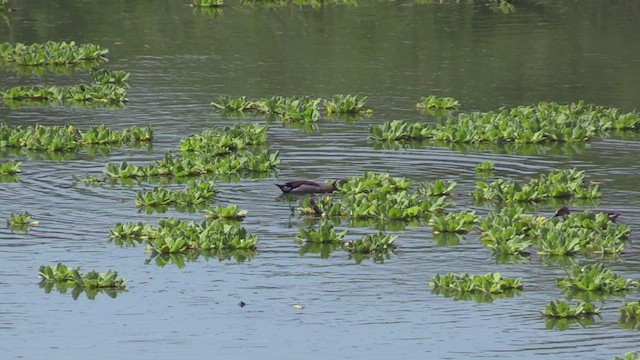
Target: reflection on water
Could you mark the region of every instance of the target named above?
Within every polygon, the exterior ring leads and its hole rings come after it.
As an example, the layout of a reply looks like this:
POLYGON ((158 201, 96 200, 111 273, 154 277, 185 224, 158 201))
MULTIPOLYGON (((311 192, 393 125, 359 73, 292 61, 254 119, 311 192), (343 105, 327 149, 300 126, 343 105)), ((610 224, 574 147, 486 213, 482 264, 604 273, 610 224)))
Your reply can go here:
MULTIPOLYGON (((474 167, 487 159, 497 164, 488 182, 499 176, 520 181, 555 168, 577 167, 602 184, 601 204, 557 201, 525 205, 525 213, 549 216, 560 206, 601 207, 622 212, 620 220, 632 226, 634 238, 618 258, 593 258, 632 278, 637 273, 639 252, 633 240, 640 230, 637 151, 639 134, 626 132, 585 144, 514 145, 422 143, 378 143, 369 141, 369 126, 392 120, 435 121, 447 114, 415 109, 419 98, 432 95, 457 98, 465 111, 483 111, 544 101, 569 102, 579 100, 629 111, 638 107, 640 6, 636 1, 512 1, 517 11, 506 14, 483 1, 419 4, 415 1, 361 2, 356 6, 269 8, 245 6, 230 0, 223 10, 191 8, 185 3, 108 1, 99 3, 57 0, 38 6, 19 0, 0 24, 0 41, 40 42, 63 39, 96 43, 110 49, 108 66, 132 73, 129 101, 122 109, 0 104, 0 121, 13 125, 72 124, 80 128, 103 123, 114 128, 154 124, 154 148, 97 147, 76 153, 30 153, 3 149, 0 157, 24 162, 18 177, 0 176, 0 219, 28 210, 42 223, 25 234, 0 228, 0 298, 3 304, 1 345, 7 358, 47 358, 116 357, 197 358, 213 348, 224 358, 270 357, 339 358, 354 356, 377 358, 609 358, 637 347, 640 335, 635 322, 619 319, 615 309, 637 292, 607 296, 563 293, 555 284, 565 270, 585 257, 499 256, 482 246, 477 235, 434 234, 425 221, 395 222, 337 220, 335 225, 350 229, 347 237, 359 238, 375 229, 397 232, 397 252, 380 257, 350 256, 337 245, 299 244, 294 239, 298 228, 312 226, 319 221, 297 214, 297 199, 282 196, 273 183, 297 179, 322 181, 374 171, 405 177, 417 182, 442 178, 459 182, 453 197, 455 210, 472 209, 483 215, 500 205, 473 202, 469 196, 481 176, 474 167), (134 204, 136 191, 155 186, 182 184, 186 179, 164 177, 109 183, 77 183, 73 180, 104 172, 106 162, 153 163, 178 146, 180 139, 212 127, 270 121, 253 115, 216 112, 209 103, 221 96, 268 97, 281 94, 327 98, 340 92, 366 96, 371 116, 322 118, 311 127, 291 128, 272 121, 269 133, 270 151, 280 151, 281 161, 276 175, 245 174, 214 178, 220 190, 215 204, 236 204, 249 211, 243 226, 260 238, 257 252, 150 254, 138 243, 109 243, 108 232, 118 222, 155 223, 168 216, 202 221, 201 209, 167 209, 166 213, 139 211, 134 204), (79 299, 44 294, 34 280, 40 265, 54 261, 113 268, 129 280, 130 290, 115 299, 85 291, 88 301, 75 289, 48 288, 79 299), (437 293, 426 285, 433 274, 452 271, 479 274, 496 271, 523 279, 524 289, 504 297, 482 294, 437 293), (557 297, 607 302, 601 318, 567 321, 542 319, 538 312, 557 297), (291 304, 304 304, 304 309, 292 309, 291 304), (238 308, 241 299, 251 306, 238 308)), ((69 85, 90 79, 84 70, 0 67, 0 91, 20 84, 69 85)))

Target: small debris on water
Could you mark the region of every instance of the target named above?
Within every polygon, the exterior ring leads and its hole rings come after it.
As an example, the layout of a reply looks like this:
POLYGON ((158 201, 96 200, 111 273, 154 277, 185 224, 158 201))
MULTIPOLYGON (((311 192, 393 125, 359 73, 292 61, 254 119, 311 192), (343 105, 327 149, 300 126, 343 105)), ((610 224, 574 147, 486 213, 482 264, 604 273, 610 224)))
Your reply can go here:
POLYGON ((244 301, 240 301, 238 304, 238 306, 240 306, 242 308, 247 305, 246 304, 244 301))
POLYGON ((301 310, 304 309, 304 306, 299 304, 296 304, 292 305, 293 308, 297 310, 301 310))

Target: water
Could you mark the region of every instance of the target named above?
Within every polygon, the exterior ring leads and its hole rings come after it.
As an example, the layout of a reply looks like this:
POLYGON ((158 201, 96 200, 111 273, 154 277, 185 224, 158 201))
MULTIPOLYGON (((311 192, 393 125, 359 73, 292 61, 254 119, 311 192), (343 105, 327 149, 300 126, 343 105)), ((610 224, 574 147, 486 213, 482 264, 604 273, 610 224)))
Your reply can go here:
MULTIPOLYGON (((636 134, 595 141, 586 145, 532 147, 513 151, 508 148, 428 146, 401 150, 377 149, 367 139, 369 125, 395 119, 422 120, 414 105, 423 95, 453 96, 469 111, 549 101, 565 102, 581 100, 630 111, 638 107, 640 72, 640 4, 633 1, 515 1, 516 13, 505 15, 482 4, 417 4, 411 1, 363 2, 356 7, 332 6, 320 9, 297 7, 278 9, 244 6, 232 0, 217 17, 196 13, 184 2, 81 2, 57 0, 36 6, 26 1, 11 2, 18 10, 0 22, 0 41, 38 42, 68 40, 96 43, 111 49, 108 66, 133 73, 127 107, 118 110, 53 107, 12 109, 0 104, 0 120, 13 124, 73 124, 82 129, 102 122, 113 128, 153 124, 157 138, 152 149, 113 149, 108 156, 81 154, 59 162, 38 157, 7 155, 24 162, 18 183, 0 183, 0 219, 27 210, 41 223, 26 236, 0 229, 0 291, 3 358, 144 358, 302 358, 546 358, 573 356, 586 359, 611 358, 637 348, 638 333, 619 327, 617 306, 638 298, 635 290, 625 298, 607 298, 602 315, 589 326, 572 325, 568 331, 547 330, 538 312, 551 300, 564 297, 554 280, 563 275, 562 265, 546 262, 535 255, 520 264, 499 264, 473 233, 454 246, 442 246, 425 224, 397 231, 399 250, 382 264, 365 261, 358 265, 339 249, 322 259, 318 253, 302 255, 294 237, 304 220, 291 214, 273 183, 291 178, 326 179, 357 175, 366 170, 382 171, 416 180, 456 179, 456 208, 486 209, 472 205, 467 194, 474 188, 474 165, 485 160, 495 161, 498 176, 521 179, 557 167, 578 167, 603 184, 603 197, 599 207, 622 211, 621 221, 633 226, 635 240, 640 227, 637 154, 640 148, 636 134), (200 220, 202 213, 149 215, 136 211, 133 200, 139 187, 88 187, 73 183, 73 177, 102 172, 106 161, 142 163, 158 159, 186 136, 209 127, 236 123, 213 110, 209 102, 223 96, 306 95, 328 97, 339 92, 366 95, 374 116, 355 122, 321 120, 318 131, 309 133, 273 124, 269 134, 271 150, 280 150, 282 161, 276 177, 219 184, 218 204, 236 204, 250 212, 243 226, 260 237, 259 251, 251 261, 200 259, 183 267, 147 265, 143 247, 121 248, 107 241, 107 232, 116 222, 139 221, 154 223, 165 215, 200 220), (112 299, 103 294, 92 300, 45 292, 37 286, 37 267, 61 261, 87 270, 115 268, 129 283, 129 290, 112 299), (432 294, 427 284, 434 274, 452 272, 484 273, 494 271, 523 279, 525 288, 521 295, 486 303, 459 301, 432 294)), ((0 88, 29 83, 69 84, 88 79, 87 74, 21 77, 6 68, 0 71, 0 88)), ((636 277, 638 248, 632 243, 620 259, 606 264, 624 276, 636 277)), ((349 227, 349 240, 374 231, 369 227, 349 227)), ((533 212, 550 215, 556 205, 538 205, 533 212)), ((242 122, 265 122, 249 117, 242 122)))

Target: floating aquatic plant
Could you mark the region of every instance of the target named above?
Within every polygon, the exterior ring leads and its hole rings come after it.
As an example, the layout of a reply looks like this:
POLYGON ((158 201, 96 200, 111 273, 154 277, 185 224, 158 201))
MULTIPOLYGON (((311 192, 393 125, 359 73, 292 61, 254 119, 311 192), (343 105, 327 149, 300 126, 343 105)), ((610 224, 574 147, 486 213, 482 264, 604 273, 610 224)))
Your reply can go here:
POLYGON ((0 175, 14 175, 20 172, 20 166, 23 162, 18 162, 11 161, 4 163, 0 163, 0 175))
MULTIPOLYGON (((350 95, 338 94, 332 96, 331 100, 323 100, 326 110, 329 115, 334 114, 354 114, 363 113, 367 111, 365 108, 367 96, 362 97, 355 95, 350 95)), ((369 112, 372 110, 368 110, 369 112)))
POLYGON ((41 125, 29 126, 11 126, 6 123, 0 123, 0 148, 11 148, 24 149, 30 151, 77 151, 92 145, 122 145, 153 141, 153 130, 150 126, 142 128, 136 126, 120 131, 111 130, 104 125, 94 126, 83 132, 71 125, 61 126, 45 126, 41 125))
POLYGON ((412 182, 404 177, 393 177, 387 173, 378 173, 366 171, 362 176, 352 177, 348 179, 345 183, 339 185, 339 190, 344 193, 350 194, 371 193, 392 193, 406 190, 411 186, 412 182))
POLYGON ((301 200, 301 204, 299 209, 301 214, 309 216, 324 217, 335 217, 342 216, 346 215, 342 205, 340 202, 335 202, 331 196, 326 196, 317 200, 312 197, 308 197, 301 200))
POLYGON ((316 227, 300 228, 299 232, 296 236, 296 240, 307 243, 309 242, 316 243, 341 243, 348 230, 346 230, 339 232, 335 232, 334 225, 327 221, 323 221, 316 227))
POLYGON ((248 212, 247 210, 241 210, 238 205, 233 204, 226 207, 221 206, 217 206, 206 210, 206 214, 204 216, 205 220, 209 221, 218 220, 227 220, 242 221, 246 216, 248 212))
POLYGON ((483 181, 476 182, 476 190, 471 194, 476 200, 502 202, 506 201, 517 202, 532 202, 555 198, 598 198, 602 195, 598 184, 594 183, 585 186, 585 172, 574 169, 562 169, 552 171, 547 174, 541 174, 536 178, 531 179, 528 183, 522 183, 511 180, 498 179, 490 183, 483 181))
POLYGON ((478 221, 475 211, 462 211, 457 213, 435 214, 429 219, 429 225, 432 226, 434 233, 466 233, 470 231, 475 223, 478 221))
POLYGON ((559 279, 557 282, 558 286, 564 289, 576 291, 591 291, 607 293, 612 293, 626 291, 638 286, 638 280, 627 279, 619 275, 608 269, 605 269, 603 264, 597 263, 581 267, 577 266, 572 267, 567 273, 565 278, 559 279))
POLYGON ((476 173, 484 173, 492 171, 495 167, 495 163, 494 163, 490 161, 485 161, 483 162, 478 164, 475 168, 476 173))
POLYGON ((23 43, 16 43, 14 46, 9 43, 4 43, 0 44, 0 56, 3 60, 21 65, 34 66, 53 64, 75 64, 87 61, 96 60, 105 61, 108 50, 97 45, 93 44, 83 44, 77 45, 74 41, 68 42, 57 42, 50 41, 43 43, 36 43, 28 45, 23 43))
POLYGON ((461 292, 501 293, 513 289, 520 289, 523 287, 521 279, 514 279, 502 277, 501 273, 489 273, 482 275, 476 275, 449 273, 443 276, 436 274, 432 279, 430 285, 435 288, 446 288, 461 292))
POLYGON ((453 191, 458 183, 452 180, 445 183, 445 180, 439 179, 433 182, 424 182, 419 185, 418 192, 431 196, 450 196, 453 191))
POLYGON ((428 96, 421 98, 417 105, 418 108, 431 109, 449 109, 447 110, 458 109, 460 106, 459 101, 453 98, 449 97, 428 96))
POLYGON ((131 74, 127 72, 122 70, 102 69, 97 69, 90 72, 95 84, 113 84, 119 86, 123 86, 128 84, 131 74))
POLYGON ((215 8, 224 6, 224 0, 193 0, 192 2, 192 6, 197 7, 204 7, 215 8))
POLYGON ((358 263, 369 257, 373 257, 374 261, 380 262, 384 261, 385 256, 388 256, 396 247, 395 242, 397 236, 390 235, 383 232, 379 232, 376 234, 370 234, 358 239, 344 243, 343 247, 356 261, 358 263))
POLYGON ((136 194, 135 207, 160 207, 172 205, 183 206, 196 206, 200 205, 204 206, 209 203, 218 191, 212 181, 204 181, 198 182, 192 181, 187 184, 187 188, 183 190, 174 190, 160 187, 149 190, 140 191, 136 194))
POLYGON ((126 290, 126 280, 119 278, 117 272, 113 270, 109 270, 104 273, 99 273, 94 271, 84 274, 81 272, 79 267, 75 268, 68 267, 62 263, 58 263, 55 267, 47 265, 40 266, 38 274, 41 280, 40 287, 44 288, 45 292, 49 293, 55 285, 60 293, 65 293, 68 287, 73 287, 73 294, 74 300, 78 295, 84 291, 90 299, 93 299, 98 292, 106 292, 110 297, 115 297, 118 291, 126 290))
POLYGON ((600 313, 601 307, 597 307, 590 303, 580 302, 575 305, 559 300, 553 300, 545 309, 541 311, 541 314, 546 317, 555 318, 576 318, 598 314, 600 313))
POLYGON ((518 144, 552 142, 584 142, 606 134, 613 129, 633 130, 640 126, 640 114, 634 112, 624 113, 617 109, 587 104, 581 102, 565 105, 554 103, 541 102, 534 106, 520 106, 513 108, 502 108, 496 112, 484 112, 461 113, 456 118, 452 116, 436 124, 410 123, 396 120, 377 126, 370 127, 371 137, 375 141, 398 140, 414 140, 429 139, 451 143, 478 143, 482 142, 499 143, 514 143, 518 144))
POLYGON ((631 351, 626 353, 622 356, 615 356, 614 360, 638 360, 639 358, 638 353, 634 351, 631 351))

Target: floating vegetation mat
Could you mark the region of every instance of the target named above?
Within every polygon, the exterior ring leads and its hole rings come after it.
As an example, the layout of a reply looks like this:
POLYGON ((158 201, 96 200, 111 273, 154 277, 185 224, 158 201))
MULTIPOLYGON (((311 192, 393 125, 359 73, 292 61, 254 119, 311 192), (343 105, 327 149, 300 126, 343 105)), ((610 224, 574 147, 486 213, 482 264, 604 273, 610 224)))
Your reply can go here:
POLYGON ((146 165, 136 165, 123 162, 119 164, 107 163, 103 177, 89 176, 78 181, 95 184, 112 180, 145 179, 156 177, 186 178, 206 175, 213 176, 234 175, 267 174, 275 170, 280 161, 278 152, 271 153, 263 148, 267 145, 267 135, 268 127, 249 124, 218 129, 206 130, 199 134, 192 135, 182 140, 179 146, 179 150, 170 152, 162 159, 146 165))
POLYGON ((98 293, 104 293, 113 298, 115 298, 119 292, 126 290, 126 280, 119 278, 117 272, 113 270, 109 270, 105 273, 99 273, 94 271, 84 274, 80 271, 80 267, 75 268, 71 268, 62 263, 58 263, 55 267, 47 265, 41 266, 38 274, 41 280, 39 286, 44 289, 46 293, 50 293, 54 287, 61 293, 66 293, 71 287, 73 299, 76 299, 84 291, 89 299, 94 299, 98 293))
POLYGON ((83 44, 77 45, 74 41, 68 42, 59 42, 49 41, 45 43, 37 43, 31 44, 17 43, 13 45, 9 43, 0 43, 0 58, 7 62, 29 66, 72 64, 77 64, 88 61, 106 61, 106 54, 110 51, 95 44, 83 44))
POLYGON ((483 112, 461 113, 456 116, 450 116, 436 123, 425 123, 421 122, 411 123, 399 120, 390 121, 380 125, 370 127, 371 137, 374 141, 403 141, 427 139, 451 143, 510 143, 581 142, 608 135, 611 130, 636 130, 640 124, 640 115, 635 112, 624 113, 617 109, 579 102, 566 105, 550 102, 542 102, 534 106, 520 106, 512 108, 502 108, 496 112, 483 112))

